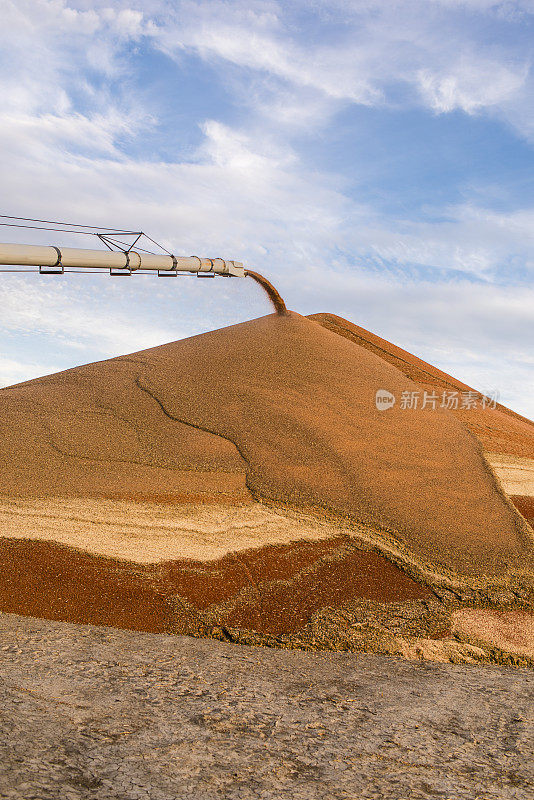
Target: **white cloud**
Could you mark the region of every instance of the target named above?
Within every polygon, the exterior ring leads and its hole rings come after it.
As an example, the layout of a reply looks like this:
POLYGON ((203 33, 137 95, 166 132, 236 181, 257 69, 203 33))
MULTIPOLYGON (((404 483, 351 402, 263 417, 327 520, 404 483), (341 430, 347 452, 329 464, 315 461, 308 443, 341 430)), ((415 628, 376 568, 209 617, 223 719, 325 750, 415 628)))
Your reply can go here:
POLYGON ((202 13, 189 19, 185 25, 181 22, 174 27, 166 27, 159 30, 156 39, 159 46, 171 55, 184 49, 193 49, 206 60, 217 59, 250 69, 264 72, 301 87, 311 87, 334 99, 348 99, 361 104, 374 104, 382 100, 381 89, 372 85, 360 64, 361 58, 356 48, 352 50, 349 57, 336 46, 322 45, 311 50, 300 44, 285 32, 278 18, 273 16, 267 26, 263 15, 230 14, 230 21, 227 16, 228 6, 212 5, 209 10, 215 13, 208 14, 200 7, 202 13), (217 7, 223 11, 217 14, 217 7))
MULTIPOLYGON (((29 114, 65 114, 72 106, 71 93, 86 93, 85 101, 98 100, 85 78, 86 70, 108 78, 121 74, 124 50, 127 42, 136 42, 144 34, 149 34, 153 27, 149 21, 145 23, 142 12, 131 9, 94 8, 79 10, 65 0, 3 0, 1 7, 0 46, 2 66, 0 80, 3 110, 29 114)), ((109 105, 111 99, 105 90, 101 93, 105 106, 109 105)))
MULTIPOLYGON (((250 8, 239 1, 228 3, 182 3, 164 11, 165 23, 154 30, 154 43, 170 56, 181 60, 184 51, 193 51, 208 63, 238 67, 246 86, 250 89, 250 76, 255 73, 254 91, 248 93, 249 106, 266 119, 278 112, 272 119, 273 126, 294 123, 298 118, 299 99, 303 116, 318 122, 321 116, 334 114, 343 105, 396 106, 400 91, 403 103, 413 106, 419 103, 440 114, 459 109, 471 114, 484 112, 502 115, 524 135, 531 135, 530 127, 522 123, 523 90, 531 85, 530 52, 516 39, 495 46, 479 35, 476 22, 466 26, 464 11, 482 13, 501 21, 507 8, 526 14, 534 10, 529 3, 434 3, 433 10, 425 0, 412 0, 406 3, 388 0, 378 4, 363 2, 343 3, 337 10, 335 30, 326 25, 323 35, 308 39, 292 21, 292 5, 258 2, 250 8)), ((314 10, 331 22, 336 4, 314 3, 314 10)), ((245 88, 241 99, 246 102, 247 92, 245 88)))
MULTIPOLYGON (((0 294, 2 309, 0 328, 5 333, 26 333, 30 331, 36 336, 55 336, 63 346, 79 349, 96 346, 100 351, 108 355, 114 354, 118 351, 126 352, 161 343, 168 334, 164 327, 159 328, 156 324, 139 320, 133 325, 132 320, 126 309, 119 310, 117 306, 125 300, 115 300, 115 313, 111 313, 107 303, 114 298, 108 296, 108 302, 103 298, 96 304, 94 294, 80 289, 73 291, 74 287, 61 279, 51 279, 62 282, 47 287, 37 276, 20 276, 17 282, 12 275, 10 280, 3 276, 0 294)), ((93 287, 98 285, 94 280, 93 287)))
POLYGON ((471 114, 500 104, 514 96, 523 86, 528 75, 529 67, 525 64, 513 68, 495 61, 485 61, 480 58, 473 61, 464 57, 459 59, 451 68, 449 72, 432 72, 424 69, 417 72, 417 78, 423 99, 428 106, 438 112, 444 113, 459 109, 471 114))
POLYGON ((30 360, 18 361, 11 359, 0 357, 0 388, 36 378, 59 371, 60 365, 51 363, 47 364, 40 360, 30 360))
POLYGON ((111 107, 107 113, 82 114, 75 112, 36 115, 21 113, 0 112, 0 140, 8 153, 10 139, 19 151, 24 147, 28 148, 28 154, 39 147, 42 153, 48 148, 55 149, 64 146, 68 151, 81 150, 86 154, 93 152, 112 156, 120 160, 123 156, 117 145, 118 137, 132 136, 150 124, 148 118, 140 118, 133 113, 127 114, 120 113, 116 108, 111 107))

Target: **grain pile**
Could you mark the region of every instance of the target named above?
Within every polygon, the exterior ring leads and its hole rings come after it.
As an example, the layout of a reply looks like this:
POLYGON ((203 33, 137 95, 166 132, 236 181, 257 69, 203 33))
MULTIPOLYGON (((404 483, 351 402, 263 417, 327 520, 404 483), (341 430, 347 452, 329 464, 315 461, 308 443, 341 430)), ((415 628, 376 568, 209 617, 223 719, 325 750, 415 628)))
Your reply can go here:
POLYGON ((331 325, 287 312, 35 380, 0 391, 0 570, 0 610, 147 630, 181 632, 269 644, 413 652, 413 642, 448 641, 452 606, 469 604, 528 608, 534 570, 531 528, 510 501, 484 453, 488 440, 500 446, 491 452, 528 459, 533 425, 499 409, 487 442, 472 435, 464 420, 439 407, 408 414, 397 406, 378 412, 374 397, 380 388, 399 395, 420 385, 397 362, 331 325), (503 429, 514 445, 502 450, 503 429))

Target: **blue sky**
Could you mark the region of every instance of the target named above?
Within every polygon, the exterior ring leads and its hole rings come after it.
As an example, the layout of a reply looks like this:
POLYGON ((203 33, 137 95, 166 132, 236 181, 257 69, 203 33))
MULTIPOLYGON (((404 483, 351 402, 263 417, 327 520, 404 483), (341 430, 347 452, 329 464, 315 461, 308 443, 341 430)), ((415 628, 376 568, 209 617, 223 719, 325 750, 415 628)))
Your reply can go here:
MULTIPOLYGON (((534 79, 533 75, 534 1, 434 0, 321 2, 221 2, 0 0, 0 141, 2 213, 145 230, 180 254, 218 255, 243 261, 271 277, 295 312, 333 311, 376 332, 484 391, 499 391, 503 402, 534 418, 534 79)), ((98 276, 54 278, 0 275, 0 385, 187 336, 270 312, 261 291, 246 281, 164 281, 138 275, 126 282, 98 276)), ((5 231, 4 241, 24 241, 25 235, 5 231)), ((28 240, 62 244, 33 233, 28 240)))

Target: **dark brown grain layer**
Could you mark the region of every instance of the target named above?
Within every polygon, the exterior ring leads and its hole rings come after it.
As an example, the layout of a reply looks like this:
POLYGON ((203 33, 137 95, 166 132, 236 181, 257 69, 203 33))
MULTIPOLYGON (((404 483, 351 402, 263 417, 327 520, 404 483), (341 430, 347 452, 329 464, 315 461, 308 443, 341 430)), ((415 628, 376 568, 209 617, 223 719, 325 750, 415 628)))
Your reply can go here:
POLYGON ((181 560, 146 566, 91 555, 55 543, 2 538, 0 542, 0 611, 44 618, 153 632, 168 632, 184 625, 195 612, 209 611, 213 624, 273 634, 294 633, 307 624, 315 611, 326 607, 339 608, 355 599, 364 599, 381 603, 433 598, 433 594, 427 587, 419 584, 378 554, 359 550, 344 538, 314 543, 306 542, 262 548, 229 555, 212 562, 181 560))
POLYGON ((532 526, 534 528, 534 497, 528 496, 515 495, 510 498, 516 507, 532 526))

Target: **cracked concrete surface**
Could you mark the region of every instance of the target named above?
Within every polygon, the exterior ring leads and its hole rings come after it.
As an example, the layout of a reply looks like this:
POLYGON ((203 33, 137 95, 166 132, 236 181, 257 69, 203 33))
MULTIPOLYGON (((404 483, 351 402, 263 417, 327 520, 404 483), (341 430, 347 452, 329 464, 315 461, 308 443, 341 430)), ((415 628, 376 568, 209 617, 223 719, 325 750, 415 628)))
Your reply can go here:
POLYGON ((0 739, 0 797, 12 800, 137 800, 204 800, 248 798, 312 800, 409 800, 436 798, 455 800, 528 800, 534 780, 532 724, 530 718, 534 677, 530 671, 492 667, 414 663, 366 654, 312 653, 235 646, 213 641, 72 625, 0 614, 1 714, 0 739))

